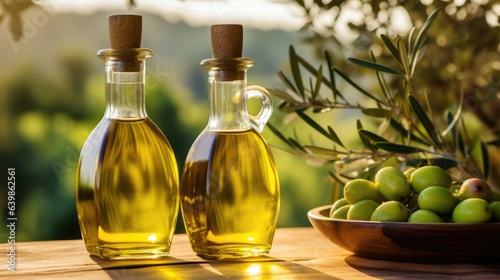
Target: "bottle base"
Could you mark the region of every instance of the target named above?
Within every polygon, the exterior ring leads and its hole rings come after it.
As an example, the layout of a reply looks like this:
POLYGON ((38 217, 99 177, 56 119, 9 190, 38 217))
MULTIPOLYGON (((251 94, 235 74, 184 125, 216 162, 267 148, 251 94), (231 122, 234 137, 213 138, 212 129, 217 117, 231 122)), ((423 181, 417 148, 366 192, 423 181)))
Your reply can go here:
POLYGON ((170 251, 170 246, 162 244, 140 243, 116 243, 118 244, 97 245, 93 246, 91 245, 87 245, 86 248, 90 254, 103 259, 114 260, 139 259, 149 259, 167 256, 170 251))
POLYGON ((211 246, 202 248, 197 248, 193 247, 193 251, 202 258, 207 259, 213 260, 224 259, 233 259, 246 258, 257 257, 267 255, 270 251, 270 246, 264 245, 259 245, 251 244, 253 245, 243 244, 226 244, 224 245, 211 246))

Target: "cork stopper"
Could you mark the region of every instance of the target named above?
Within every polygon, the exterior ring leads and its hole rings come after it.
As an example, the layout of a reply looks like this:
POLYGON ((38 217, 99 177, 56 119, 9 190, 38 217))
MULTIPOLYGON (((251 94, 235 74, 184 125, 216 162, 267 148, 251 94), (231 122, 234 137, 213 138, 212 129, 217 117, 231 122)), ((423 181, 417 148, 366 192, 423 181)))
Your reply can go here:
POLYGON ((242 25, 232 24, 219 24, 217 25, 213 25, 210 27, 212 52, 213 58, 242 58, 243 29, 242 25))
POLYGON ((141 48, 142 24, 142 17, 139 15, 127 15, 123 14, 121 15, 112 15, 108 17, 108 27, 110 46, 111 49, 118 49, 137 48, 141 48))
MULTIPOLYGON (((238 24, 218 24, 210 26, 210 34, 212 51, 212 55, 214 59, 238 58, 242 58, 243 30, 243 26, 238 24)), ((219 72, 219 81, 227 81, 240 80, 244 79, 244 75, 242 71, 237 69, 227 69, 219 72)))

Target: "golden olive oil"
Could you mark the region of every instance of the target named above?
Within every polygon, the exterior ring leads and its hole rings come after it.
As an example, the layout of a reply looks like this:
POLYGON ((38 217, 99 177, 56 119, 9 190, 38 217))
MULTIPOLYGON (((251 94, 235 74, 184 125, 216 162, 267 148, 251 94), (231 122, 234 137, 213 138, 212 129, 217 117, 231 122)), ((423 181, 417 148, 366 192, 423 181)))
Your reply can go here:
POLYGON ((77 172, 77 207, 82 234, 88 251, 92 254, 105 258, 135 258, 163 256, 169 253, 172 236, 174 232, 178 209, 178 170, 174 155, 169 142, 155 124, 148 117, 141 119, 114 119, 104 118, 90 135, 82 150, 77 172))
POLYGON ((271 151, 262 137, 254 130, 254 129, 243 131, 203 131, 193 145, 188 156, 184 167, 181 185, 181 205, 185 225, 193 250, 198 254, 207 258, 223 258, 257 256, 267 254, 270 250, 279 211, 279 181, 271 151))

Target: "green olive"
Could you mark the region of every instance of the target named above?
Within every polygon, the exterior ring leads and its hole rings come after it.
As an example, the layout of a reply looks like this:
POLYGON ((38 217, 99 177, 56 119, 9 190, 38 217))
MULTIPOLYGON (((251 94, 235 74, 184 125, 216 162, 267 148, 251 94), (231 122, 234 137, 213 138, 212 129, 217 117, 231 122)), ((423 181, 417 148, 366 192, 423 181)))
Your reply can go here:
POLYGON ((347 219, 347 214, 351 206, 352 205, 348 204, 341 207, 332 213, 331 218, 342 219, 347 219))
POLYGON ((379 192, 375 184, 369 180, 361 179, 355 179, 348 182, 344 187, 344 196, 350 204, 354 204, 359 201, 367 199, 373 200, 379 203, 383 201, 383 197, 379 192))
POLYGON ((347 219, 350 220, 360 220, 369 221, 373 212, 380 204, 372 200, 362 200, 352 205, 349 210, 347 215, 347 219))
POLYGON ((407 178, 402 171, 394 167, 390 166, 387 166, 380 169, 375 175, 374 181, 380 193, 388 200, 394 200, 399 201, 409 196, 411 191, 411 188, 407 178))
POLYGON ((371 221, 390 222, 406 222, 408 219, 408 211, 406 207, 400 202, 396 201, 387 201, 382 204, 375 209, 370 219, 371 221))
POLYGON ((443 222, 442 218, 438 215, 435 213, 429 210, 423 209, 419 209, 411 214, 408 219, 408 222, 413 223, 439 223, 443 222))
POLYGON ((444 187, 438 186, 431 186, 426 188, 419 194, 418 199, 418 204, 420 209, 425 209, 433 212, 439 215, 448 215, 452 213, 456 205, 460 202, 449 189, 444 187))
POLYGON ((410 177, 410 183, 412 188, 416 193, 420 193, 422 191, 426 188, 432 186, 439 186, 447 188, 451 187, 452 180, 451 176, 443 169, 437 166, 425 166, 419 168, 412 173, 410 177))
POLYGON ((487 222, 491 219, 492 213, 491 207, 487 201, 483 199, 477 198, 470 198, 460 202, 455 208, 452 214, 452 218, 453 222, 458 223, 483 223, 487 222))
POLYGON ((333 203, 332 207, 331 207, 329 216, 331 217, 335 211, 341 207, 349 204, 349 203, 345 198, 341 198, 339 199, 333 203))
POLYGON ((412 167, 410 167, 408 168, 403 172, 405 176, 406 176, 408 181, 410 181, 411 174, 418 168, 412 167))

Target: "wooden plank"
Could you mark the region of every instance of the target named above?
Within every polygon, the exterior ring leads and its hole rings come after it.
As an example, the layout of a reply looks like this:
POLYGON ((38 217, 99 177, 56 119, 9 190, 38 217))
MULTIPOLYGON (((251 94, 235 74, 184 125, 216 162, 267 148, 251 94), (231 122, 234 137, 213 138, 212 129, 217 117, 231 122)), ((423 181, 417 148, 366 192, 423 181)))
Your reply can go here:
POLYGON ((193 253, 186 234, 175 234, 170 256, 162 259, 139 261, 107 261, 89 256, 84 247, 82 240, 48 241, 16 243, 17 271, 0 270, 0 277, 7 279, 66 279, 70 278, 101 279, 212 279, 251 278, 255 276, 259 278, 305 279, 399 279, 403 278, 414 279, 418 278, 433 279, 468 277, 475 279, 492 279, 500 277, 500 263, 464 264, 425 264, 403 263, 373 260, 358 257, 328 241, 312 228, 289 228, 277 230, 271 253, 267 257, 248 259, 241 261, 208 261, 200 258, 193 253))
MULTIPOLYGON (((190 246, 187 235, 183 234, 174 235, 170 256, 151 260, 123 260, 115 261, 103 260, 89 255, 86 251, 82 240, 47 241, 16 243, 17 267, 18 274, 24 274, 34 272, 82 271, 122 267, 145 266, 186 263, 192 262, 199 263, 212 262, 202 259, 195 255, 190 246)), ((274 258, 285 260, 302 259, 311 259, 319 256, 328 254, 323 247, 318 247, 314 240, 331 245, 315 231, 310 228, 296 228, 287 230, 281 229, 277 230, 272 250, 269 256, 258 258, 253 258, 252 261, 274 261, 274 258), (298 250, 294 247, 298 245, 310 247, 311 246, 316 246, 315 250, 298 250), (310 238, 312 233, 315 238, 310 238)), ((0 271, 0 275, 4 275, 4 271, 0 271)))

